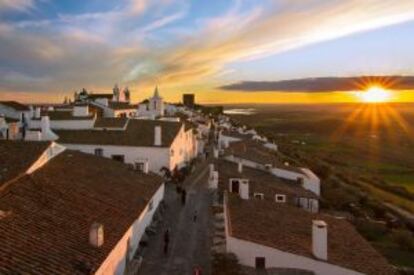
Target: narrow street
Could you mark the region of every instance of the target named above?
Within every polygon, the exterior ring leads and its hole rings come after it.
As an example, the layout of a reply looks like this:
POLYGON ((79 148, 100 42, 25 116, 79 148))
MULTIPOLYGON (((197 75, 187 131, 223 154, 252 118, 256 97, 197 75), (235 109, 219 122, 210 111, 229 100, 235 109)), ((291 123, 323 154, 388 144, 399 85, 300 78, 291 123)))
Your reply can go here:
POLYGON ((207 187, 208 171, 208 161, 204 161, 198 165, 196 169, 185 181, 184 185, 187 192, 187 197, 186 204, 182 206, 181 195, 177 193, 175 187, 170 184, 166 185, 165 201, 166 205, 166 209, 163 216, 163 221, 156 235, 150 237, 149 243, 138 275, 156 275, 173 274, 180 275, 193 274, 193 269, 198 266, 202 271, 202 275, 211 273, 210 258, 211 234, 210 232, 212 219, 210 211, 212 196, 207 187), (166 256, 163 251, 164 241, 164 233, 168 228, 170 232, 169 250, 166 256), (194 222, 194 215, 197 211, 197 218, 194 222))

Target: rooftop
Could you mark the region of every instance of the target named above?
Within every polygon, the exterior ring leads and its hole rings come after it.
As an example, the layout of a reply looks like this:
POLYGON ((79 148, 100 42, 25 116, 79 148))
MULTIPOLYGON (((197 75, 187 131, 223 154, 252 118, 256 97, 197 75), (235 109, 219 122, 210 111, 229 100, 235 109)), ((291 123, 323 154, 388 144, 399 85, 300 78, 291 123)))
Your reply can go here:
POLYGON ((340 266, 367 274, 395 274, 392 268, 382 256, 345 220, 322 214, 313 214, 299 208, 285 204, 277 204, 267 200, 243 200, 233 194, 229 194, 228 201, 228 207, 231 226, 231 230, 230 234, 234 237, 242 239, 278 249, 282 251, 316 259, 312 253, 312 220, 322 220, 326 222, 328 226, 328 262, 340 266))
POLYGON ((263 165, 270 164, 274 167, 302 174, 302 170, 296 167, 284 164, 278 157, 276 152, 264 147, 262 142, 251 140, 243 140, 241 141, 231 142, 228 148, 225 149, 225 155, 232 155, 236 157, 249 160, 263 165))
POLYGON ((102 118, 100 117, 96 119, 94 126, 96 128, 123 128, 125 127, 128 120, 127 118, 102 118))
MULTIPOLYGON (((93 113, 87 116, 73 116, 73 113, 70 109, 69 111, 65 110, 60 110, 58 111, 43 111, 41 114, 41 116, 49 116, 50 120, 92 120, 94 117, 93 113)), ((40 118, 34 118, 34 120, 40 120, 40 118)))
POLYGON ((59 136, 59 142, 65 144, 65 143, 72 144, 90 144, 109 145, 128 146, 147 147, 154 146, 154 136, 155 126, 161 126, 162 146, 160 147, 170 147, 182 126, 182 123, 156 120, 146 120, 130 119, 125 131, 86 130, 57 130, 53 131, 59 136))
POLYGON ((0 158, 1 162, 0 169, 0 187, 5 183, 10 180, 26 172, 29 167, 39 158, 42 153, 46 150, 50 143, 48 142, 34 142, 12 141, 0 140, 0 158))
POLYGON ((300 184, 295 181, 291 181, 279 178, 273 175, 268 172, 243 166, 242 174, 238 172, 238 164, 224 160, 216 160, 216 166, 219 172, 219 187, 224 190, 228 190, 229 182, 229 178, 242 178, 249 179, 249 190, 251 197, 255 193, 264 193, 264 198, 274 202, 274 198, 275 194, 284 194, 293 197, 317 198, 319 197, 312 192, 303 188, 300 184))
POLYGON ((116 110, 124 110, 137 109, 138 106, 134 104, 130 104, 129 102, 121 102, 111 101, 108 103, 108 107, 111 109, 116 110))
POLYGON ((93 99, 104 98, 110 99, 109 100, 113 98, 113 94, 111 93, 89 93, 88 96, 89 99, 93 99))
POLYGON ((22 104, 16 101, 0 101, 0 104, 7 106, 14 109, 14 110, 19 111, 28 111, 31 109, 26 105, 22 104))
POLYGON ((96 271, 131 225, 135 221, 162 183, 162 178, 154 174, 144 174, 131 170, 125 165, 112 160, 72 151, 65 151, 54 158, 43 167, 13 183, 0 193, 0 209, 6 214, 1 217, 0 228, 0 273, 12 272, 22 274, 26 273, 49 274, 90 274, 96 271), (104 244, 98 248, 92 247, 89 243, 89 228, 95 221, 104 225, 104 244))

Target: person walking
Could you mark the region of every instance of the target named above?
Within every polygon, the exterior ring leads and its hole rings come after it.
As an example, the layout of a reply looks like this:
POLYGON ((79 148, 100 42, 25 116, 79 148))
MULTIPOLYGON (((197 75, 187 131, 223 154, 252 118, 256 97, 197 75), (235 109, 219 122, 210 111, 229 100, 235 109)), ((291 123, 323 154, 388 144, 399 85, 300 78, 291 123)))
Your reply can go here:
POLYGON ((181 201, 183 206, 185 205, 186 201, 186 197, 187 193, 185 188, 182 189, 181 197, 181 201))
POLYGON ((169 233, 170 235, 169 230, 170 229, 167 229, 164 234, 164 254, 167 255, 169 246, 169 240, 170 238, 169 233))
POLYGON ((193 222, 195 223, 197 220, 198 213, 196 209, 193 216, 193 222))

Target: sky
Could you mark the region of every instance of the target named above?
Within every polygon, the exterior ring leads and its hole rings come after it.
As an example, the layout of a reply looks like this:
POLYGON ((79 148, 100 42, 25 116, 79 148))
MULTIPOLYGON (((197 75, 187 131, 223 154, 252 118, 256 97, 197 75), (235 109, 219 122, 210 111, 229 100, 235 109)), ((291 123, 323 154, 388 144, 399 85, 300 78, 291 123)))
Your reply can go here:
MULTIPOLYGON (((414 0, 212 0, 208 1, 160 0, 0 0, 0 99, 11 99, 28 102, 59 102, 82 88, 96 92, 110 92, 115 83, 122 87, 129 86, 134 102, 148 97, 158 84, 161 95, 168 101, 179 101, 182 93, 195 93, 197 101, 203 103, 309 103, 350 102, 360 100, 355 91, 344 92, 268 91, 226 90, 220 87, 246 81, 276 81, 320 77, 346 77, 366 75, 414 75, 414 0)), ((414 101, 414 93, 410 90, 391 91, 393 101, 414 101)))

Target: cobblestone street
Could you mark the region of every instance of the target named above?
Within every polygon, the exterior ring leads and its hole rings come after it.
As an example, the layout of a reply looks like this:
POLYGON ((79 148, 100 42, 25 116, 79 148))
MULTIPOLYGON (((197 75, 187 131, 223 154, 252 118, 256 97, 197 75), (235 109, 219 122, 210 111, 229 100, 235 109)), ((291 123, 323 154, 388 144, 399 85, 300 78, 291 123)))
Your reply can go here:
POLYGON ((213 197, 207 187, 208 169, 207 160, 198 165, 195 171, 186 180, 184 185, 187 192, 187 197, 186 204, 182 206, 181 197, 175 190, 175 186, 169 185, 166 188, 165 201, 166 205, 166 209, 163 216, 163 221, 156 235, 149 238, 149 244, 144 256, 143 262, 139 272, 140 275, 154 275, 175 274, 179 275, 192 274, 195 267, 201 268, 203 275, 211 273, 210 259, 211 233, 210 231, 212 219, 209 209, 213 197), (163 251, 164 241, 164 233, 169 228, 170 234, 169 250, 166 256, 163 251), (197 213, 197 218, 194 222, 194 214, 197 213))

